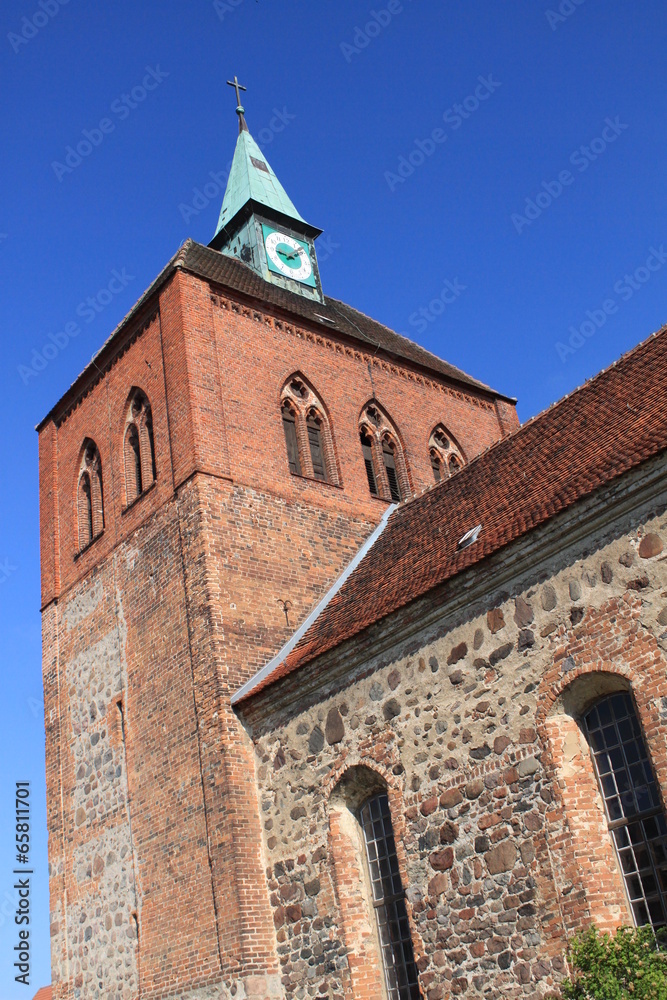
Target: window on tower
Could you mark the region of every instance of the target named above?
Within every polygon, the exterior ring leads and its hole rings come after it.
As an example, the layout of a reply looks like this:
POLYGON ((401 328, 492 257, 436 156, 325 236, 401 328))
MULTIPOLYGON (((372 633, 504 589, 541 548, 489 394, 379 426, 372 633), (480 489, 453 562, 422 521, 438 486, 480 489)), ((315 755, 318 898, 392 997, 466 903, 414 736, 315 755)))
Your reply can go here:
POLYGON ((290 377, 285 384, 281 396, 281 409, 289 470, 291 474, 336 485, 340 484, 335 458, 331 428, 324 406, 314 390, 299 373, 290 377))
POLYGON ((78 543, 79 552, 85 548, 103 532, 104 524, 102 478, 101 463, 98 448, 92 440, 86 439, 82 447, 79 468, 77 494, 78 543))
POLYGON ((79 548, 82 549, 92 542, 93 534, 92 517, 91 486, 89 473, 87 471, 82 473, 79 482, 79 502, 78 506, 79 526, 79 548))
POLYGON ((285 437, 288 461, 290 473, 300 476, 301 472, 296 426, 297 410, 288 401, 284 401, 282 407, 282 414, 283 426, 285 437))
POLYGON ((373 438, 363 426, 360 435, 361 446, 370 493, 374 496, 379 496, 377 481, 374 468, 373 451, 373 438))
POLYGON ((321 424, 321 418, 316 410, 312 409, 309 413, 306 423, 309 445, 314 477, 319 480, 326 481, 327 476, 322 443, 321 424))
POLYGON ((124 457, 126 506, 130 505, 154 484, 156 476, 152 416, 150 404, 145 394, 140 389, 134 389, 130 395, 126 414, 123 451, 124 457))
POLYGON ((125 443, 126 485, 127 502, 129 503, 138 497, 142 492, 141 458, 140 453, 139 437, 137 429, 134 425, 130 425, 127 429, 125 443))
POLYGON ((361 414, 359 431, 362 453, 370 494, 394 502, 399 502, 410 494, 410 488, 405 460, 396 429, 388 416, 375 402, 366 405, 361 414))
POLYGON ((390 438, 383 438, 382 445, 383 460, 389 486, 391 498, 393 502, 400 502, 402 498, 397 473, 395 458, 395 446, 390 438))
POLYGON ((431 434, 429 440, 429 458, 435 482, 446 479, 454 472, 465 464, 462 450, 457 444, 452 436, 442 424, 438 424, 431 434))

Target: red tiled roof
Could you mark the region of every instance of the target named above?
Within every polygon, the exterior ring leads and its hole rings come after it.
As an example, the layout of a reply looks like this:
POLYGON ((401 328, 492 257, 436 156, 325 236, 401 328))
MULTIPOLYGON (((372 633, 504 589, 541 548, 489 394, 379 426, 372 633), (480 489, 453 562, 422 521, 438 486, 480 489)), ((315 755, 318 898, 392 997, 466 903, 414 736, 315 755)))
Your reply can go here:
POLYGON ((390 518, 385 529, 366 556, 282 663, 238 701, 242 702, 355 635, 523 535, 607 483, 667 448, 667 326, 588 382, 484 452, 454 476, 401 505, 390 518), (478 542, 459 551, 456 545, 466 531, 482 524, 478 542))
POLYGON ((52 1000, 52 989, 51 985, 42 987, 38 991, 32 1000, 52 1000))

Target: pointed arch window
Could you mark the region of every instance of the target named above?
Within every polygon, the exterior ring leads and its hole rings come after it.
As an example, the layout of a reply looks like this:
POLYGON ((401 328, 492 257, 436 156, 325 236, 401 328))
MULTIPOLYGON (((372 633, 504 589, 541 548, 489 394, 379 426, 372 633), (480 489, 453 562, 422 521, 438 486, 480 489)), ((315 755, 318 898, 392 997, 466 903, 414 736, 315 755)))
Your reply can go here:
POLYGON ((433 431, 429 440, 429 456, 435 482, 446 479, 465 464, 463 453, 451 434, 447 431, 443 425, 439 424, 433 431))
POLYGON ((402 498, 398 477, 395 459, 395 444, 388 438, 384 438, 382 442, 382 453, 384 466, 388 481, 391 498, 393 502, 400 502, 402 498))
POLYGON ((142 492, 142 477, 140 448, 138 431, 135 425, 131 424, 126 430, 125 447, 126 485, 126 491, 128 503, 137 498, 142 492))
POLYGON ((123 452, 124 454, 126 505, 130 505, 152 486, 156 477, 152 417, 150 404, 145 394, 137 389, 131 394, 126 415, 123 452))
POLYGON ((296 410, 288 401, 284 401, 282 407, 282 416, 286 445, 289 468, 291 474, 301 476, 301 466, 300 461, 296 425, 296 410))
POLYGON ((636 925, 652 924, 654 928, 667 926, 667 822, 657 783, 632 697, 628 692, 620 692, 597 701, 584 716, 583 721, 604 803, 608 826, 624 881, 636 925))
POLYGON ((410 489, 406 463, 396 430, 387 415, 374 403, 369 403, 362 412, 360 419, 360 442, 370 494, 398 503, 409 495, 410 489))
POLYGON ((379 493, 374 469, 373 452, 373 439, 367 430, 363 426, 360 434, 360 438, 368 483, 370 493, 374 496, 379 496, 379 493))
POLYGON ((387 1000, 417 1000, 422 997, 414 955, 405 888, 405 859, 396 842, 392 821, 392 811, 403 809, 402 802, 387 787, 383 777, 371 767, 355 765, 345 771, 332 791, 328 805, 332 873, 338 889, 341 935, 350 956, 351 993, 355 996, 383 997, 387 1000))
POLYGON ((384 791, 366 800, 359 811, 359 821, 362 829, 378 932, 388 1000, 418 1000, 420 993, 403 887, 399 869, 388 797, 384 791))
POLYGON ((327 482, 327 472, 324 457, 321 428, 321 418, 316 410, 311 409, 306 421, 306 426, 314 478, 327 482))
POLYGON ((91 496, 91 486, 89 472, 84 472, 81 476, 79 480, 78 515, 79 523, 79 549, 85 548, 93 539, 92 507, 91 496))
POLYGON ((81 454, 77 490, 78 547, 80 551, 87 547, 90 543, 102 533, 104 526, 103 493, 101 463, 97 447, 93 441, 88 439, 84 443, 81 454))
POLYGON ((281 395, 281 409, 289 469, 291 474, 336 485, 340 484, 335 458, 331 428, 323 405, 313 389, 300 375, 294 375, 286 382, 281 395))

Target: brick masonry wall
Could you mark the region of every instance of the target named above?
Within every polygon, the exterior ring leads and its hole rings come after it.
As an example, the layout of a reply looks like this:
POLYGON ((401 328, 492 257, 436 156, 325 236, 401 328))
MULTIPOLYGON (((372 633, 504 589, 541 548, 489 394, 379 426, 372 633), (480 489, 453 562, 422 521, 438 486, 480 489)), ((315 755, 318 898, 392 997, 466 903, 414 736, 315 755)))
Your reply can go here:
MULTIPOLYGON (((540 563, 541 538, 526 541, 525 577, 494 597, 494 566, 475 570, 486 577, 485 598, 447 618, 447 602, 456 602, 455 587, 441 594, 443 626, 419 632, 419 608, 407 609, 365 638, 361 652, 350 643, 308 667, 309 679, 289 678, 240 709, 254 736, 269 889, 285 996, 343 998, 374 994, 365 987, 379 969, 378 954, 360 928, 360 910, 373 917, 349 840, 342 843, 339 782, 353 771, 388 789, 421 986, 428 1000, 460 995, 539 998, 553 992, 565 971, 564 950, 567 936, 592 920, 607 930, 631 919, 587 745, 576 720, 592 701, 610 691, 631 687, 663 796, 667 800, 667 503, 664 489, 659 500, 612 523, 615 497, 609 499, 607 523, 582 540, 580 514, 575 510, 562 533, 562 550, 555 559, 540 563), (568 544, 568 530, 579 540, 568 544)), ((425 617, 434 611, 433 598, 420 604, 425 617)))
POLYGON ((257 485, 271 483, 280 494, 322 502, 322 484, 290 476, 284 457, 285 447, 282 424, 272 416, 279 411, 281 390, 290 375, 301 373, 322 401, 329 417, 345 500, 332 498, 324 503, 338 504, 348 499, 367 506, 368 488, 360 448, 358 422, 362 409, 374 396, 396 425, 407 463, 409 480, 415 492, 433 483, 428 446, 430 434, 436 425, 442 422, 458 442, 467 461, 519 424, 514 408, 504 403, 495 404, 480 394, 455 388, 439 378, 429 378, 364 349, 336 341, 335 336, 312 332, 261 311, 245 308, 222 295, 213 296, 213 312, 219 356, 225 375, 225 421, 233 474, 257 485))
POLYGON ((470 458, 516 422, 515 411, 499 413, 488 399, 358 351, 279 319, 258 303, 252 310, 226 298, 192 275, 177 273, 145 309, 111 364, 66 413, 40 430, 40 490, 47 784, 54 998, 164 996, 267 998, 282 994, 268 894, 251 741, 229 704, 229 695, 281 647, 378 521, 387 503, 369 496, 357 433, 357 414, 375 390, 399 427, 415 489, 432 483, 427 444, 433 424, 445 422, 470 458), (287 376, 301 370, 317 390, 330 415, 341 487, 289 476, 279 409, 280 391, 287 376), (128 508, 125 494, 122 435, 131 388, 140 387, 151 403, 157 475, 155 485, 128 508), (93 438, 100 452, 104 493, 105 531, 79 554, 75 488, 84 438, 93 438))
POLYGON ((212 292, 207 282, 178 271, 156 298, 152 312, 127 335, 128 341, 111 366, 56 423, 47 422, 40 431, 40 500, 43 606, 81 579, 165 502, 196 470, 357 518, 378 522, 386 503, 369 495, 358 436, 358 416, 374 393, 397 425, 406 456, 412 488, 416 491, 434 483, 427 443, 433 427, 441 422, 453 433, 468 460, 518 425, 515 408, 477 392, 452 387, 443 377, 428 375, 353 348, 343 342, 277 318, 259 301, 253 308, 212 292), (280 393, 287 377, 300 370, 315 388, 330 417, 336 457, 342 476, 341 488, 289 474, 280 411, 280 393), (129 394, 134 386, 146 393, 152 408, 157 471, 156 486, 139 504, 126 509, 122 439, 129 394), (87 436, 99 447, 103 477, 105 532, 76 559, 78 540, 75 498, 82 444, 87 436))

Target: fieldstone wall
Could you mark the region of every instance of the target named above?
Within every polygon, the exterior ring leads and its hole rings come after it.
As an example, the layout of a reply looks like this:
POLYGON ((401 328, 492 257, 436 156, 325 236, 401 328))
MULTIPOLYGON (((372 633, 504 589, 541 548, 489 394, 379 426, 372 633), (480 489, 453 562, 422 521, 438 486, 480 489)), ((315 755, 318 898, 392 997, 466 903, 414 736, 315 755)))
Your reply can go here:
MULTIPOLYGON (((50 842, 52 890, 52 963, 56 996, 69 988, 77 996, 126 1000, 139 994, 139 974, 137 947, 137 901, 127 799, 127 767, 120 705, 127 686, 125 651, 127 634, 121 602, 113 587, 114 573, 111 565, 74 589, 63 605, 60 643, 63 650, 61 705, 67 706, 61 720, 59 755, 70 781, 65 800, 65 851, 62 830, 52 828, 50 842), (66 909, 56 887, 62 877, 68 885, 66 909), (101 636, 91 643, 90 634, 101 636)), ((50 691, 46 693, 48 710, 58 709, 50 691)))
MULTIPOLYGON (((372 773, 388 791, 422 989, 429 1000, 455 995, 536 998, 551 994, 564 974, 566 936, 592 919, 613 925, 631 921, 584 738, 575 720, 586 705, 575 700, 581 682, 588 705, 598 692, 631 687, 664 796, 667 792, 667 517, 655 513, 620 530, 607 528, 533 574, 515 593, 495 594, 484 609, 442 629, 439 636, 403 633, 395 657, 358 664, 333 684, 318 662, 308 667, 307 694, 300 695, 298 678, 287 679, 288 695, 277 688, 241 710, 255 740, 268 881, 286 997, 356 997, 364 960, 345 945, 351 886, 366 905, 368 895, 351 872, 343 876, 332 829, 332 794, 352 768, 372 773), (321 669, 321 697, 311 693, 321 669), (606 869, 607 883, 597 878, 606 869)), ((336 652, 340 672, 350 646, 336 652)))

